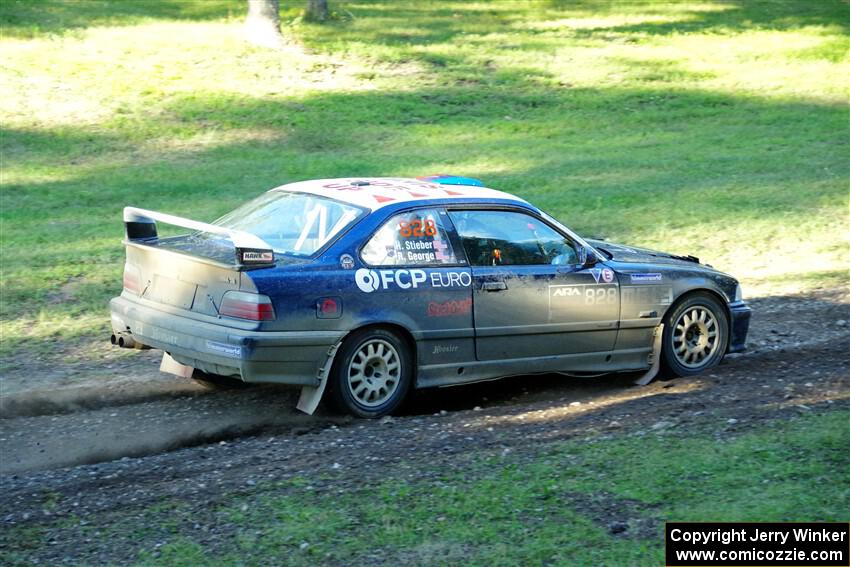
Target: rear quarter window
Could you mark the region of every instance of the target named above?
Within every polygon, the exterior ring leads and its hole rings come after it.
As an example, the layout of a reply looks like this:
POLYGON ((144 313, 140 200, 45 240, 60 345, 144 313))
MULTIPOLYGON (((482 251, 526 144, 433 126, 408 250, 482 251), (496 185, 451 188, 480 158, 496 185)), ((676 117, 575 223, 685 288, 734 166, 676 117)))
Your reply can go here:
POLYGON ((367 264, 374 266, 430 266, 453 265, 458 263, 446 226, 447 220, 446 213, 435 209, 420 209, 399 214, 392 217, 371 237, 361 252, 361 259, 367 264))

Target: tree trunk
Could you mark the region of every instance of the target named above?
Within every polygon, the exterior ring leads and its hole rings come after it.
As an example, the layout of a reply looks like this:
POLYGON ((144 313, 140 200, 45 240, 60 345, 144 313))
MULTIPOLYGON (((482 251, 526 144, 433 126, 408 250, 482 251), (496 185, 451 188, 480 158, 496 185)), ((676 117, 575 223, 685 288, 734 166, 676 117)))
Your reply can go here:
POLYGON ((324 21, 328 19, 329 13, 327 0, 307 0, 307 5, 305 13, 305 19, 315 21, 324 21))
POLYGON ((248 12, 245 24, 245 34, 249 42, 266 47, 278 47, 282 45, 283 38, 280 32, 279 5, 279 0, 248 0, 248 12))

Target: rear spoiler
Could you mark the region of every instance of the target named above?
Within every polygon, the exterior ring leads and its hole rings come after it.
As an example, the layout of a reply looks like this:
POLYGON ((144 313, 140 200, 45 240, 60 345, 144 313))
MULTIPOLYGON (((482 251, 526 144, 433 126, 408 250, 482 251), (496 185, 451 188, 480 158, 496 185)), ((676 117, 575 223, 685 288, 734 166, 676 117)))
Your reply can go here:
POLYGON ((197 231, 225 236, 229 238, 234 245, 236 254, 236 261, 239 266, 269 266, 274 265, 274 253, 272 247, 262 239, 255 235, 247 232, 201 222, 163 213, 132 207, 125 207, 123 213, 127 241, 142 244, 146 241, 158 239, 156 220, 171 225, 192 229, 197 231))

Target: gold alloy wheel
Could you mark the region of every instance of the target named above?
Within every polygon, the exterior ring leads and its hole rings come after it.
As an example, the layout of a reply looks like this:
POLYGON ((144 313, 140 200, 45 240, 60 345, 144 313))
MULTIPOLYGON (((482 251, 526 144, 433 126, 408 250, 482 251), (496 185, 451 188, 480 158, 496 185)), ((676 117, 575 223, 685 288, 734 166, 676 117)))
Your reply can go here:
POLYGON ((348 370, 348 388, 354 399, 362 406, 371 408, 379 406, 391 398, 399 385, 402 370, 400 357, 394 346, 388 341, 381 339, 372 339, 363 343, 352 357, 348 370))
POLYGON ((672 337, 673 351, 679 363, 690 369, 698 368, 706 364, 717 350, 720 344, 719 326, 712 310, 703 305, 695 305, 690 307, 681 314, 675 324, 672 337))

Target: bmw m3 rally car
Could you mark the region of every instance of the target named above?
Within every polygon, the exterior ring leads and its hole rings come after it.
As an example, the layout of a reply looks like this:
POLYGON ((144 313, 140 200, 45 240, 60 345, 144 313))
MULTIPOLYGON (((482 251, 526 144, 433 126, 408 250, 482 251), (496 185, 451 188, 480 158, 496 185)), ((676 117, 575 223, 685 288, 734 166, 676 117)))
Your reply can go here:
POLYGON ((397 409, 411 388, 439 387, 529 373, 594 374, 644 370, 643 383, 654 377, 660 363, 677 376, 696 374, 719 363, 726 353, 744 349, 751 311, 736 280, 688 256, 680 256, 582 238, 528 202, 468 178, 437 176, 417 179, 385 178, 328 179, 299 182, 277 187, 210 224, 129 206, 124 209, 126 258, 121 295, 111 300, 112 343, 125 347, 149 347, 164 350, 162 370, 180 375, 301 386, 300 409, 312 414, 326 390, 335 405, 360 417, 379 417, 397 409), (158 237, 157 221, 191 230, 177 237, 158 237))

